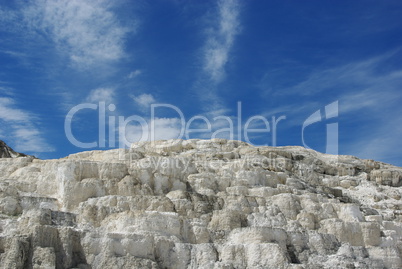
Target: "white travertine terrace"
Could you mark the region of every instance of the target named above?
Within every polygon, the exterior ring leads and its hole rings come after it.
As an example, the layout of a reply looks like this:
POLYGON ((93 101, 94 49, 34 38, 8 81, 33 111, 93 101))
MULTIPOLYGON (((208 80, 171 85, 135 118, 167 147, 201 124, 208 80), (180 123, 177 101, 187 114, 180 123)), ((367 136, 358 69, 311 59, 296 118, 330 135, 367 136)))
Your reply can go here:
POLYGON ((59 160, 41 160, 31 157, 3 156, 0 161, 0 268, 265 268, 401 268, 402 234, 401 201, 402 169, 388 164, 346 156, 327 155, 300 147, 253 147, 243 142, 215 139, 211 140, 176 140, 136 143, 129 149, 81 152, 59 160))

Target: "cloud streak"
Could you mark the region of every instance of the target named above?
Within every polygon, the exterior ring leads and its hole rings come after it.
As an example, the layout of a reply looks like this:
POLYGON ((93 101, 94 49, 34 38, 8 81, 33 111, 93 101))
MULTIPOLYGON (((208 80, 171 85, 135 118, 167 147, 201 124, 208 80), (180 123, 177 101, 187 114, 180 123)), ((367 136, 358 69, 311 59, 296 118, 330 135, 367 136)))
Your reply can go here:
POLYGON ((297 102, 303 102, 302 109, 293 109, 297 105, 292 104, 287 107, 289 116, 287 123, 301 124, 308 108, 313 113, 313 107, 319 108, 329 102, 339 100, 340 127, 353 124, 355 132, 346 132, 340 133, 340 138, 344 140, 340 146, 343 153, 356 155, 361 158, 375 159, 394 163, 398 155, 394 149, 401 146, 402 124, 401 110, 399 102, 400 90, 402 83, 402 70, 398 67, 391 64, 393 59, 400 54, 400 49, 362 61, 352 62, 340 66, 314 71, 303 81, 292 87, 272 93, 278 97, 297 97, 297 102), (321 98, 320 102, 316 103, 317 98, 321 98), (294 117, 294 121, 289 119, 294 117))
POLYGON ((2 124, 2 129, 7 131, 1 133, 1 137, 11 141, 17 151, 38 153, 45 152, 51 152, 55 150, 52 146, 47 143, 43 137, 43 134, 39 130, 38 126, 34 124, 38 119, 26 110, 18 108, 16 103, 12 98, 0 98, 0 121, 2 124))
POLYGON ((366 91, 377 91, 380 89, 383 91, 393 91, 399 88, 402 78, 402 70, 395 70, 387 72, 380 72, 384 63, 394 57, 398 54, 398 50, 386 54, 363 61, 353 62, 340 66, 315 71, 311 73, 307 79, 290 88, 275 92, 278 95, 293 95, 310 96, 331 91, 339 93, 366 91))
POLYGON ((225 69, 230 59, 230 54, 236 37, 239 33, 241 27, 239 17, 241 8, 238 0, 219 0, 213 18, 209 17, 208 24, 203 30, 206 39, 204 44, 201 49, 201 69, 194 84, 194 89, 198 94, 205 111, 213 111, 225 109, 224 103, 219 96, 217 89, 218 85, 223 82, 226 76, 225 69))
POLYGON ((383 122, 372 125, 368 132, 358 140, 348 144, 347 149, 347 154, 353 154, 361 158, 380 160, 385 162, 392 163, 395 165, 402 166, 402 162, 400 159, 398 149, 402 147, 402 142, 401 138, 402 132, 402 117, 401 115, 402 109, 396 109, 393 113, 387 115, 383 114, 381 119, 383 122), (387 121, 383 121, 385 117, 387 121))
POLYGON ((135 78, 136 77, 142 74, 142 71, 137 69, 137 70, 132 71, 127 77, 129 79, 135 78))
POLYGON ((84 0, 72 0, 68 1, 56 0, 36 0, 24 8, 22 12, 24 21, 32 31, 41 33, 51 39, 59 50, 68 55, 72 63, 76 64, 82 67, 89 66, 94 63, 121 59, 124 55, 124 39, 127 33, 133 30, 123 26, 113 12, 110 10, 111 2, 107 1, 84 0))
POLYGON ((240 6, 237 0, 222 0, 218 2, 218 20, 213 28, 209 29, 206 44, 204 48, 204 71, 208 74, 210 79, 214 82, 219 82, 225 77, 225 66, 229 59, 229 53, 233 45, 236 36, 239 32, 240 26, 239 20, 240 6))
MULTIPOLYGON (((385 108, 398 105, 395 96, 399 96, 400 88, 402 84, 402 70, 397 69, 389 70, 382 67, 391 58, 399 51, 394 51, 389 53, 363 61, 353 62, 340 66, 314 71, 304 80, 292 87, 281 89, 270 93, 276 97, 292 97, 291 99, 297 101, 297 105, 291 104, 276 108, 276 112, 285 112, 290 115, 297 114, 303 114, 303 111, 313 110, 314 107, 318 108, 325 105, 329 102, 337 100, 339 101, 341 115, 364 110, 369 110, 377 115, 381 115, 385 108), (317 102, 317 97, 321 97, 320 102, 317 102)), ((276 113, 269 111, 272 114, 276 113)))

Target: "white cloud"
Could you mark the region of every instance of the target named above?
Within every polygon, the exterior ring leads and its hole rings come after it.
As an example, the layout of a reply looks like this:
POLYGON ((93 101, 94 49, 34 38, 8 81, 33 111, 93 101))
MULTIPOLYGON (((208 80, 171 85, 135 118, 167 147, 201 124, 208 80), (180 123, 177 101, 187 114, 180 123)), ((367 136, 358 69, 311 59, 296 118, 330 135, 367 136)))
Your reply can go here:
POLYGON ((399 89, 402 78, 402 70, 398 70, 386 73, 382 72, 379 72, 383 63, 393 57, 395 57, 398 51, 393 51, 393 52, 366 60, 363 61, 353 62, 340 66, 324 69, 320 69, 312 72, 307 79, 290 88, 275 92, 275 94, 282 95, 302 95, 309 96, 328 91, 341 93, 346 92, 357 92, 366 91, 375 92, 399 89))
POLYGON ((218 0, 217 9, 213 14, 214 18, 208 17, 208 23, 204 31, 206 34, 206 38, 205 43, 201 49, 202 68, 198 78, 194 84, 194 91, 199 94, 199 98, 203 103, 204 111, 219 110, 225 107, 224 103, 218 94, 217 87, 224 79, 226 75, 225 68, 230 59, 230 52, 234 43, 236 35, 238 35, 241 27, 239 19, 240 9, 240 4, 238 0, 218 0))
POLYGON ((136 71, 132 71, 128 76, 129 80, 130 79, 134 78, 138 76, 143 72, 140 70, 134 70, 136 71))
POLYGON ((298 104, 293 104, 283 107, 287 117, 286 126, 300 125, 308 114, 307 111, 313 112, 317 109, 322 109, 329 102, 339 100, 339 121, 341 142, 340 147, 342 153, 373 159, 401 164, 394 148, 401 148, 402 122, 400 103, 400 90, 402 83, 402 70, 397 67, 391 68, 392 59, 400 55, 400 49, 379 56, 362 61, 351 62, 344 65, 314 71, 303 81, 292 87, 271 93, 276 95, 289 96, 293 99, 300 100, 298 104))
MULTIPOLYGON (((157 118, 152 121, 151 122, 151 127, 153 123, 155 127, 156 128, 150 130, 155 130, 154 133, 155 140, 168 139, 178 138, 180 133, 181 127, 181 122, 179 118, 157 118)), ((151 138, 150 136, 149 139, 151 138)))
POLYGON ((156 102, 155 98, 150 94, 140 94, 142 95, 132 97, 136 104, 142 109, 146 109, 152 104, 156 102))
POLYGON ((30 137, 39 135, 40 133, 37 129, 33 129, 19 128, 21 129, 17 129, 14 133, 16 136, 21 138, 26 137, 30 137))
POLYGON ((124 57, 124 51, 123 47, 125 35, 129 32, 129 29, 121 25, 119 20, 111 10, 113 2, 98 0, 37 0, 32 2, 23 9, 23 14, 24 20, 33 31, 37 31, 47 36, 56 44, 57 48, 68 55, 72 62, 84 67, 100 61, 116 60, 124 57))
MULTIPOLYGON (((402 162, 400 159, 400 152, 399 150, 402 146, 402 142, 401 138, 402 132, 402 118, 401 109, 396 109, 391 115, 383 115, 382 119, 383 121, 377 124, 370 126, 369 131, 364 134, 364 137, 360 137, 355 141, 350 142, 345 149, 347 154, 355 155, 361 158, 374 159, 374 160, 386 162, 401 166, 402 162)), ((367 129, 367 125, 363 127, 367 129)))
POLYGON ((394 97, 387 95, 385 95, 378 91, 373 91, 372 89, 368 89, 357 93, 352 93, 344 95, 340 98, 340 113, 347 113, 363 109, 373 109, 378 108, 376 104, 380 103, 389 102, 394 97))
POLYGON ((45 152, 53 152, 56 150, 52 146, 47 143, 43 137, 43 134, 36 128, 32 125, 13 126, 15 130, 13 140, 14 140, 15 150, 25 153, 26 152, 30 152, 35 154, 45 152))
POLYGON ((0 93, 5 96, 5 95, 9 96, 13 95, 13 89, 8 87, 0 86, 0 93))
POLYGON ((0 98, 0 120, 2 128, 1 138, 13 142, 14 149, 20 152, 32 152, 36 153, 45 152, 50 152, 54 151, 54 148, 46 142, 41 132, 34 122, 38 122, 38 118, 34 116, 28 111, 18 108, 16 102, 10 98, 0 98))
POLYGON ((14 100, 10 98, 0 98, 0 119, 7 121, 24 122, 28 122, 31 118, 31 117, 28 113, 23 110, 19 109, 13 107, 15 104, 14 100))
POLYGON ((94 103, 100 102, 104 102, 108 104, 113 103, 114 101, 115 90, 112 88, 97 88, 99 89, 92 90, 89 94, 87 98, 87 101, 94 103))
POLYGON ((220 116, 225 116, 229 114, 230 112, 230 110, 226 108, 220 108, 216 110, 211 110, 203 114, 207 117, 210 118, 212 118, 220 116))
MULTIPOLYGON (((294 103, 281 107, 277 107, 273 110, 263 113, 266 115, 283 112, 295 119, 294 124, 301 124, 302 117, 309 111, 312 112, 325 106, 328 102, 339 101, 339 111, 340 115, 344 115, 361 110, 367 113, 372 113, 377 119, 385 108, 392 106, 399 106, 397 98, 394 96, 399 96, 400 88, 402 84, 402 70, 396 70, 384 72, 381 65, 390 58, 394 56, 397 51, 386 54, 363 61, 353 62, 344 65, 331 68, 323 69, 313 72, 303 81, 292 87, 276 91, 270 93, 279 96, 301 96, 296 106, 294 103), (321 100, 317 99, 317 95, 321 97, 321 100), (330 95, 332 99, 327 99, 330 95)), ((292 120, 287 120, 288 124, 292 120)))
POLYGON ((204 69, 207 73, 212 81, 217 82, 221 81, 223 79, 225 72, 224 68, 229 58, 229 53, 233 45, 235 37, 239 32, 240 26, 238 19, 240 8, 239 4, 237 0, 222 0, 218 2, 219 11, 218 20, 214 28, 210 29, 204 50, 204 69))
POLYGON ((0 52, 10 56, 18 58, 26 57, 28 56, 24 53, 19 52, 15 51, 7 50, 1 50, 0 52))
MULTIPOLYGON (((217 112, 212 115, 196 115, 196 118, 181 118, 177 117, 171 118, 163 118, 147 119, 136 116, 132 118, 125 118, 127 125, 119 125, 119 135, 120 145, 130 146, 131 143, 138 142, 158 140, 179 139, 195 138, 202 139, 222 138, 227 139, 240 139, 241 135, 244 140, 245 125, 245 121, 238 125, 239 119, 235 116, 220 114, 217 112), (192 124, 188 125, 190 121, 190 119, 192 124)), ((268 127, 262 122, 254 122, 247 126, 247 130, 251 132, 247 133, 249 139, 253 140, 263 134, 252 132, 251 128, 264 130, 268 127)))
POLYGON ((121 141, 126 141, 130 143, 146 141, 157 140, 163 140, 180 138, 180 136, 182 125, 180 118, 156 118, 153 120, 147 121, 145 126, 138 124, 129 124, 126 126, 120 126, 120 143, 125 143, 121 141))

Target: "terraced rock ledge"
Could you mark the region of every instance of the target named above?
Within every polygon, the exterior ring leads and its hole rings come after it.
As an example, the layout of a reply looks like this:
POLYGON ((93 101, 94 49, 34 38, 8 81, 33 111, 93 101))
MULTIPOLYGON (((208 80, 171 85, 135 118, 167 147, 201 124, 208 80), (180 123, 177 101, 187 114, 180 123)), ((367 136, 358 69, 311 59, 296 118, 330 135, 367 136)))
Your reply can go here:
POLYGON ((402 234, 401 202, 402 168, 371 160, 362 160, 355 157, 327 155, 300 147, 253 147, 243 142, 215 139, 211 140, 176 140, 136 143, 129 149, 83 152, 56 160, 39 160, 31 156, 3 154, 0 162, 0 268, 226 268, 401 268, 402 234))

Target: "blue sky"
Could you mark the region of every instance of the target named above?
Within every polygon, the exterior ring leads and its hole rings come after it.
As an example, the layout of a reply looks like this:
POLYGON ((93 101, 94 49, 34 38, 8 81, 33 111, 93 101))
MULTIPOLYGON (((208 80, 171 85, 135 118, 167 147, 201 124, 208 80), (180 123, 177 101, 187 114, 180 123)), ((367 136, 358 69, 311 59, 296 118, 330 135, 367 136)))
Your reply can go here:
POLYGON ((0 0, 0 138, 17 150, 44 158, 57 158, 85 150, 114 148, 122 146, 121 141, 132 142, 141 139, 151 139, 137 118, 155 126, 155 139, 177 138, 184 123, 175 107, 183 114, 185 124, 193 118, 191 129, 207 127, 205 119, 211 122, 211 130, 190 133, 189 138, 209 138, 213 136, 245 140, 244 131, 247 120, 256 115, 249 126, 261 132, 248 132, 248 141, 256 145, 273 145, 273 120, 282 117, 276 128, 276 145, 304 145, 325 153, 328 145, 327 133, 331 124, 338 127, 339 153, 382 161, 402 166, 402 98, 401 94, 402 80, 402 1, 241 1, 231 0, 209 1, 104 1, 100 0, 86 1, 12 1, 0 0), (83 143, 96 142, 96 146, 85 148, 78 147, 68 139, 65 129, 66 118, 70 110, 80 104, 94 104, 96 108, 80 109, 70 117, 72 134, 76 140, 83 143), (323 118, 306 127, 302 137, 302 126, 316 110, 323 118), (99 127, 101 102, 105 102, 105 133, 99 127), (337 104, 337 115, 325 118, 325 106, 337 104), (160 107, 151 112, 151 104, 167 104, 172 107, 160 107), (124 132, 118 118, 126 120, 133 116, 132 121, 126 122, 124 132), (235 133, 231 138, 229 120, 233 120, 235 133), (238 103, 242 104, 239 118, 238 103))

